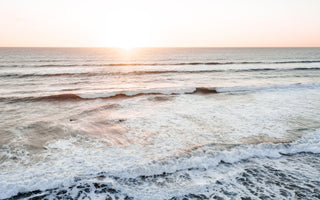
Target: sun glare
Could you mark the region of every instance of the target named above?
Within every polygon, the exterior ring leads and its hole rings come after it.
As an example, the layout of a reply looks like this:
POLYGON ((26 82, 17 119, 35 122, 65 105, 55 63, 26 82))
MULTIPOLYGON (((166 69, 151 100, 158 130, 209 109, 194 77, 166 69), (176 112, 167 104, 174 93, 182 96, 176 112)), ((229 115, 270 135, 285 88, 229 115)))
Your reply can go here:
POLYGON ((134 48, 138 48, 136 47, 132 47, 128 46, 126 47, 120 47, 121 49, 128 52, 133 50, 134 48))
POLYGON ((107 14, 103 19, 103 21, 97 22, 95 29, 95 34, 99 43, 103 46, 114 47, 123 49, 128 51, 134 48, 141 47, 146 47, 150 45, 150 25, 149 27, 150 22, 148 18, 136 10, 123 9, 122 12, 111 12, 107 14), (105 24, 105 26, 102 25, 105 24))

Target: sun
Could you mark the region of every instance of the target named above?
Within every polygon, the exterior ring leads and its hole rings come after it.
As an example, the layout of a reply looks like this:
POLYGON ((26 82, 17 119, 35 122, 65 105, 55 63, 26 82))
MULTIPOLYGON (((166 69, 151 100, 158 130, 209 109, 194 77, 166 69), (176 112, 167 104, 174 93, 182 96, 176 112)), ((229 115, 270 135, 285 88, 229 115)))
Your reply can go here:
POLYGON ((126 46, 122 46, 124 47, 118 47, 121 48, 123 50, 128 52, 133 50, 134 49, 139 47, 126 46))
POLYGON ((104 20, 97 22, 95 29, 95 36, 98 41, 102 46, 120 48, 128 51, 140 47, 148 47, 150 44, 150 23, 149 18, 145 16, 136 10, 122 9, 122 12, 111 12, 106 14, 108 15, 104 17, 104 20))

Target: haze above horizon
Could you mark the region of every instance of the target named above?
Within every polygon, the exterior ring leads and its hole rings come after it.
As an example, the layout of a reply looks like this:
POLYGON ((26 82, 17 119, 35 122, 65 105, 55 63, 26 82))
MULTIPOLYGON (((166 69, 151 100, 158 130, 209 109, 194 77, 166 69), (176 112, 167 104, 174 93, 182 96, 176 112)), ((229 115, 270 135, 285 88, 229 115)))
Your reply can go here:
POLYGON ((54 1, 28 0, 1 0, 0 5, 0 47, 115 47, 128 49, 138 47, 320 47, 320 0, 308 0, 304 1, 298 0, 263 0, 259 1, 249 0, 238 1, 234 0, 221 1, 217 0, 202 0, 198 1, 184 0, 171 1, 167 0, 160 1, 140 0, 135 1, 123 0, 118 1, 112 0, 71 0, 67 1, 59 0, 54 1))

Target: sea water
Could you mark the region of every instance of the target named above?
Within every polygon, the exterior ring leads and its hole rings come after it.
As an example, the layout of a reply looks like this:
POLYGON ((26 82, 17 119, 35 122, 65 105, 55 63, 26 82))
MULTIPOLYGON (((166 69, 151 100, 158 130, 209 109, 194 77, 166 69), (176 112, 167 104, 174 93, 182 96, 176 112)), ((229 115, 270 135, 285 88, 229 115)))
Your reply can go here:
POLYGON ((0 48, 0 199, 175 199, 320 199, 320 48, 150 48, 126 50, 105 48, 0 48))

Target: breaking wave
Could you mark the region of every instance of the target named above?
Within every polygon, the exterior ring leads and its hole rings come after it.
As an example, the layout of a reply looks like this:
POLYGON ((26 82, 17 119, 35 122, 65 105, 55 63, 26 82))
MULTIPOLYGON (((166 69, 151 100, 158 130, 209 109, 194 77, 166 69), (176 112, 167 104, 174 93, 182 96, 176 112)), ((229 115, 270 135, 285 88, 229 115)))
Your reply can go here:
MULTIPOLYGON (((184 182, 191 183, 199 179, 203 181, 214 172, 217 176, 211 186, 218 187, 223 181, 225 185, 229 183, 233 183, 231 188, 226 189, 230 191, 241 188, 242 193, 236 193, 246 196, 251 195, 250 190, 244 190, 243 186, 255 180, 260 178, 260 183, 268 182, 265 177, 266 171, 283 179, 277 180, 286 184, 288 178, 294 176, 294 174, 285 174, 284 169, 279 170, 263 164, 257 168, 252 168, 245 170, 246 174, 241 171, 237 171, 237 166, 246 163, 251 162, 251 159, 268 159, 267 162, 274 162, 280 166, 277 159, 305 153, 306 154, 320 154, 320 146, 319 129, 304 135, 299 139, 295 141, 275 144, 275 143, 248 144, 244 145, 236 144, 220 144, 220 150, 215 150, 211 151, 212 147, 219 145, 214 143, 201 146, 193 150, 183 152, 175 156, 169 157, 148 163, 129 166, 122 169, 112 169, 105 171, 100 171, 92 165, 86 170, 92 172, 84 176, 78 176, 73 173, 69 175, 71 177, 63 177, 64 183, 59 179, 55 180, 55 175, 46 174, 46 171, 38 171, 39 184, 29 183, 27 179, 17 185, 10 185, 10 181, 0 185, 0 189, 5 192, 0 194, 0 198, 8 198, 21 199, 29 197, 40 198, 60 197, 64 199, 68 198, 93 197, 110 196, 110 199, 151 199, 157 195, 156 199, 168 199, 175 196, 200 193, 208 195, 198 187, 195 192, 188 189, 181 189, 178 195, 176 191, 167 193, 166 185, 161 185, 162 180, 169 180, 167 187, 174 187, 184 182), (138 188, 152 185, 155 189, 154 193, 140 193, 138 188), (226 178, 222 178, 224 173, 228 173, 231 179, 226 178), (235 185, 234 178, 238 181, 240 181, 239 186, 235 185), (25 190, 24 188, 33 188, 30 190, 25 190)), ((71 161, 65 160, 65 165, 74 166, 74 160, 82 159, 81 156, 90 158, 88 150, 79 155, 76 155, 71 161)), ((87 162, 95 162, 100 166, 104 159, 95 159, 100 156, 105 157, 103 151, 95 153, 94 161, 90 160, 87 162)), ((309 181, 308 177, 298 180, 299 176, 291 180, 300 185, 301 181, 309 181)), ((65 148, 64 146, 60 147, 58 142, 50 145, 46 148, 65 148)), ((309 182, 309 187, 319 186, 319 182, 309 182)), ((206 188, 207 192, 222 195, 222 193, 206 188)), ((301 189, 301 186, 296 188, 293 186, 286 188, 289 192, 296 189, 301 189)), ((234 194, 224 194, 230 198, 234 194)), ((38 168, 44 170, 46 166, 38 167, 38 168)), ((69 147, 70 148, 82 148, 78 146, 69 147)), ((61 166, 51 166, 51 168, 57 167, 61 169, 61 166)), ((65 159, 62 155, 59 159, 65 159)), ((275 182, 275 186, 280 185, 275 182)))
POLYGON ((137 91, 123 91, 102 93, 84 94, 76 94, 72 93, 56 94, 46 96, 34 97, 24 97, 20 98, 10 97, 4 97, 0 98, 0 101, 15 102, 22 102, 45 101, 76 101, 87 100, 104 99, 123 98, 127 98, 148 95, 172 95, 195 94, 205 94, 228 93, 247 92, 256 91, 275 90, 298 89, 310 89, 319 88, 320 86, 319 84, 292 84, 288 85, 283 85, 261 86, 245 86, 223 87, 199 87, 179 89, 157 89, 137 91))

